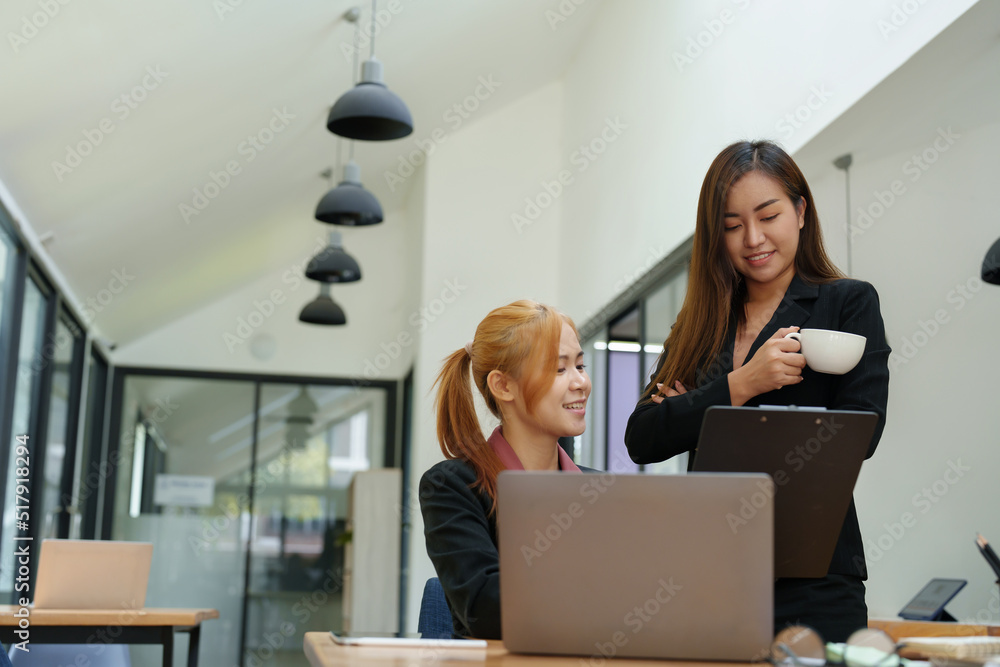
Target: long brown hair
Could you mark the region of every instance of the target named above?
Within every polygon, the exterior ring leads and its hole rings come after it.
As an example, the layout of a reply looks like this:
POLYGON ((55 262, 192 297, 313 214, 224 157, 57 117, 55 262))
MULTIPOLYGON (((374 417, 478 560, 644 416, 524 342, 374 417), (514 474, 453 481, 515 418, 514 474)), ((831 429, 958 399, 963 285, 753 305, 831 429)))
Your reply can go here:
POLYGON ((518 382, 524 392, 526 409, 532 413, 541 395, 551 387, 556 376, 563 323, 567 323, 579 335, 572 320, 552 307, 528 300, 521 300, 491 311, 479 325, 470 347, 457 350, 447 357, 435 383, 440 387, 436 398, 437 416, 437 435, 445 458, 465 460, 475 470, 477 478, 475 485, 493 498, 495 507, 497 475, 504 469, 499 459, 484 437, 475 410, 470 375, 492 414, 502 420, 500 405, 488 387, 487 378, 493 370, 505 373, 518 382))
POLYGON ((776 180, 793 203, 805 202, 804 225, 800 231, 794 265, 796 274, 806 282, 814 284, 826 283, 844 277, 826 254, 814 200, 803 174, 789 155, 772 141, 741 141, 728 146, 715 158, 706 175, 700 192, 687 291, 682 308, 666 341, 667 357, 656 377, 642 396, 648 400, 655 392, 657 382, 670 386, 677 380, 690 387, 698 386, 698 367, 721 354, 731 319, 740 327, 746 322, 746 287, 729 258, 724 241, 724 212, 729 191, 740 178, 751 171, 758 171, 776 180))

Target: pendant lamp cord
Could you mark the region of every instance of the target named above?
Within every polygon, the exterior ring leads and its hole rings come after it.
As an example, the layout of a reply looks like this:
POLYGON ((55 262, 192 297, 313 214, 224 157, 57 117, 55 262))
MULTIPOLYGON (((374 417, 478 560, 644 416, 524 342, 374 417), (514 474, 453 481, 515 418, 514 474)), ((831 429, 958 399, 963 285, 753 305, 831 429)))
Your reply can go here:
POLYGON ((851 221, 850 186, 850 167, 853 161, 853 154, 847 153, 837 158, 832 162, 837 169, 844 171, 845 177, 846 234, 847 250, 847 277, 853 277, 853 268, 852 264, 853 256, 853 227, 851 221))
POLYGON ((375 43, 376 21, 376 8, 377 0, 372 0, 372 10, 371 33, 371 52, 370 58, 375 58, 375 43))
POLYGON ((851 218, 849 166, 844 168, 845 176, 845 197, 847 230, 847 271, 848 277, 853 277, 853 230, 851 218))
MULTIPOLYGON (((353 67, 352 71, 354 79, 353 84, 357 85, 360 79, 359 61, 360 47, 360 24, 355 21, 354 42, 353 67)), ((354 157, 354 143, 353 139, 350 143, 350 155, 349 159, 353 161, 354 157)), ((371 38, 374 39, 374 32, 371 38)))

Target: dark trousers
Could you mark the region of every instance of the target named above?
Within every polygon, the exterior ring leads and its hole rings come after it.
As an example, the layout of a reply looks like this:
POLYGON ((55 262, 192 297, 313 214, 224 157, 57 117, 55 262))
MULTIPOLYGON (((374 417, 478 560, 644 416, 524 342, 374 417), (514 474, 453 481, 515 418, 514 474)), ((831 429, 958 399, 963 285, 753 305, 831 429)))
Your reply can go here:
POLYGON ((823 579, 811 579, 781 578, 776 581, 774 605, 775 621, 775 634, 788 625, 805 625, 817 631, 826 642, 845 642, 852 632, 867 626, 867 607, 865 601, 865 585, 861 578, 853 576, 830 574, 823 579))

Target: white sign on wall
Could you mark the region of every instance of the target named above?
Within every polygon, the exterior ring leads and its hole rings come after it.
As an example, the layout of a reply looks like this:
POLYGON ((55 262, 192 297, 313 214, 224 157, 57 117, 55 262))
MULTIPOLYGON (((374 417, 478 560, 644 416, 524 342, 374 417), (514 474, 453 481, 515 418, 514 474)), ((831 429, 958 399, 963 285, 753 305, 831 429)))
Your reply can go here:
POLYGON ((164 474, 156 474, 153 503, 157 505, 182 506, 189 507, 203 507, 212 505, 214 495, 214 478, 207 476, 195 476, 164 474))

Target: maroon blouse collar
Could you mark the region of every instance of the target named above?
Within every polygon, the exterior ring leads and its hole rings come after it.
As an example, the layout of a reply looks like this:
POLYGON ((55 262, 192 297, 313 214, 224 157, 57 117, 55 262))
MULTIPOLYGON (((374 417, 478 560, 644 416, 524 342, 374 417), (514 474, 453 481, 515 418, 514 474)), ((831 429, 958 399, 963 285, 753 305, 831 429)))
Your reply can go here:
MULTIPOLYGON (((500 426, 497 426, 489 438, 488 442, 498 456, 505 469, 510 470, 524 470, 524 467, 511 446, 502 435, 500 426)), ((558 446, 559 469, 564 472, 571 472, 580 473, 582 472, 565 451, 558 446)))

